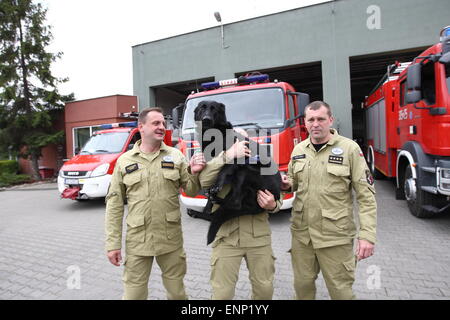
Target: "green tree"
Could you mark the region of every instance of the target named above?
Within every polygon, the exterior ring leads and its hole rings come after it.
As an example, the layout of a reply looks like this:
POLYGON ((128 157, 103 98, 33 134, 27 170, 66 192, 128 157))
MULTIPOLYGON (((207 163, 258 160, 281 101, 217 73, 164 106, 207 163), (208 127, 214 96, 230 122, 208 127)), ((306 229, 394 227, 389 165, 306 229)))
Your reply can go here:
POLYGON ((33 171, 33 178, 40 179, 38 164, 42 148, 49 144, 62 142, 63 136, 63 131, 55 131, 53 124, 56 119, 61 116, 66 102, 74 99, 73 94, 67 95, 62 95, 58 92, 57 85, 68 80, 54 77, 50 69, 52 63, 61 57, 61 52, 55 53, 47 52, 46 48, 52 40, 51 27, 46 24, 46 9, 39 3, 34 3, 30 0, 0 0, 0 143, 4 146, 12 146, 12 150, 23 157, 30 158, 33 171))

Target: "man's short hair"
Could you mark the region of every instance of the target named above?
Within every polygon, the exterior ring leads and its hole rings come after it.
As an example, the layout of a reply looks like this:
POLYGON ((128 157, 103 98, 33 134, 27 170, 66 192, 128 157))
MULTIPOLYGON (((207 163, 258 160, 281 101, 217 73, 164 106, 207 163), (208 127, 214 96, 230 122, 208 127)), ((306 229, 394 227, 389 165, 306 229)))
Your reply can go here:
POLYGON ((323 106, 327 109, 327 113, 330 118, 332 115, 331 108, 326 102, 320 101, 313 101, 305 107, 305 115, 307 109, 316 110, 320 109, 323 106))
POLYGON ((148 113, 153 111, 161 113, 163 116, 163 111, 161 108, 157 107, 150 107, 144 109, 139 113, 138 122, 144 124, 145 124, 147 117, 148 113))

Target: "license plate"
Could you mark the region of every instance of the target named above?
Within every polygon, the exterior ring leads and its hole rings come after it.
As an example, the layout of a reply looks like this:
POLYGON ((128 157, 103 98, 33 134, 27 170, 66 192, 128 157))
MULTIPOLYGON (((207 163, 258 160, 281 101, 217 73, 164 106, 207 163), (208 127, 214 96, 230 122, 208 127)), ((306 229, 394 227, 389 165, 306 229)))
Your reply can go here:
POLYGON ((78 185, 79 183, 79 179, 65 179, 65 184, 70 185, 78 185))

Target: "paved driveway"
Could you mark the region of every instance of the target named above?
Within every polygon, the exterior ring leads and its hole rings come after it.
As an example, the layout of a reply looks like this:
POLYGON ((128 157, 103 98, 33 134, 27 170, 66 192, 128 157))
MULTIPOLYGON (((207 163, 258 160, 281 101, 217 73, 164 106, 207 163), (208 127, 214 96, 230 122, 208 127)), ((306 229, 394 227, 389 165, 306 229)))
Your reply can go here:
MULTIPOLYGON (((77 202, 59 199, 56 184, 48 183, 11 189, 0 192, 0 241, 2 248, 2 257, 0 261, 0 299, 120 299, 122 294, 121 274, 123 268, 112 266, 106 259, 103 246, 104 212, 104 203, 100 201, 77 202)), ((357 297, 361 299, 450 299, 450 213, 431 220, 420 220, 409 214, 405 201, 395 201, 393 186, 390 181, 377 181, 377 199, 379 207, 378 226, 378 242, 374 256, 358 264, 357 277, 354 287, 357 297)), ((205 246, 208 221, 191 218, 183 214, 183 227, 188 264, 188 272, 184 281, 190 299, 209 299, 211 295, 209 280, 209 264, 210 248, 205 246)), ((292 299, 294 294, 292 286, 292 270, 288 251, 290 246, 289 219, 288 214, 278 214, 271 218, 274 254, 277 256, 274 299, 292 299)), ((150 280, 150 299, 165 299, 165 293, 161 282, 159 269, 155 263, 150 280)), ((243 261, 235 299, 250 299, 250 285, 243 261)), ((329 299, 321 276, 318 281, 318 299, 329 299)))

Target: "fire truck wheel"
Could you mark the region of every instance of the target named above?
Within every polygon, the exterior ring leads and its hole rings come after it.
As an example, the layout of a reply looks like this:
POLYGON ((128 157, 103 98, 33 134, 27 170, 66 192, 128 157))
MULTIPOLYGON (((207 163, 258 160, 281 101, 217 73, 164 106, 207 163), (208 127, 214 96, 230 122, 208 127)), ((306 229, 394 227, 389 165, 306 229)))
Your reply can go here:
POLYGON ((409 165, 405 169, 404 188, 404 193, 410 212, 415 216, 419 218, 429 218, 433 216, 433 212, 430 212, 424 209, 423 206, 431 203, 431 195, 421 189, 420 181, 417 179, 413 179, 412 174, 411 166, 409 165))

